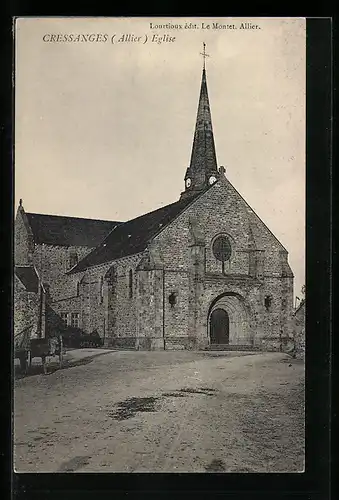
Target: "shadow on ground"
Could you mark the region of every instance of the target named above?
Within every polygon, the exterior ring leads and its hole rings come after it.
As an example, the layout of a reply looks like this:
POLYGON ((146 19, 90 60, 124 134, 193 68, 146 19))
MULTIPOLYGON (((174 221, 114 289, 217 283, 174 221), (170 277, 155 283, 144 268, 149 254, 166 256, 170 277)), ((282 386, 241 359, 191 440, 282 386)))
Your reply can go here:
POLYGON ((129 398, 114 405, 113 409, 107 411, 108 416, 119 421, 132 418, 139 413, 147 413, 160 411, 161 407, 160 402, 166 398, 173 398, 179 397, 184 398, 196 394, 208 396, 214 396, 216 391, 215 389, 202 387, 192 388, 185 387, 179 390, 171 392, 166 392, 159 396, 145 397, 135 397, 129 398))
POLYGON ((93 458, 92 457, 88 455, 86 456, 76 456, 69 460, 64 462, 59 468, 58 471, 61 472, 73 472, 77 470, 90 463, 90 458, 93 458))
MULTIPOLYGON (((77 360, 64 360, 62 366, 59 366, 58 362, 54 361, 50 364, 46 364, 47 369, 47 373, 44 375, 50 375, 56 371, 78 366, 86 365, 92 362, 96 358, 105 355, 112 351, 108 351, 91 355, 85 358, 77 360)), ((19 366, 14 367, 14 375, 16 379, 20 379, 40 374, 44 374, 42 365, 33 365, 24 373, 19 366)))
POLYGON ((226 465, 222 460, 218 459, 213 459, 211 463, 205 468, 206 472, 224 472, 226 469, 226 465))

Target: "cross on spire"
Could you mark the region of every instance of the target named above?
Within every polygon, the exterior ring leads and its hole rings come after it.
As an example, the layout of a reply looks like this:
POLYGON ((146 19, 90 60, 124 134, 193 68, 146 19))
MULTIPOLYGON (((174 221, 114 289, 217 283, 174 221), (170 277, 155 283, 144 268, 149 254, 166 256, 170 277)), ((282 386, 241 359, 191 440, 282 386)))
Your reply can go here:
POLYGON ((200 53, 203 57, 203 68, 205 71, 205 63, 206 57, 210 57, 209 56, 206 52, 205 47, 206 49, 206 45, 203 41, 203 51, 204 52, 200 53))

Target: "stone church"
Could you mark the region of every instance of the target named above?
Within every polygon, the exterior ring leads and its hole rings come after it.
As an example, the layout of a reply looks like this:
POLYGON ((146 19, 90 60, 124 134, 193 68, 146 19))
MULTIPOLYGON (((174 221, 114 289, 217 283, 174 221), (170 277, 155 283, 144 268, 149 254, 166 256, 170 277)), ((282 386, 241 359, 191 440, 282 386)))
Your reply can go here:
POLYGON ((38 334, 55 335, 59 323, 90 333, 97 330, 105 346, 138 349, 202 349, 220 345, 226 348, 252 347, 265 350, 276 349, 282 338, 290 338, 293 309, 293 274, 288 262, 288 252, 227 179, 225 169, 217 163, 207 86, 206 71, 204 67, 202 77, 190 164, 184 175, 184 190, 177 201, 125 222, 85 219, 25 212, 21 200, 15 220, 15 310, 14 331, 18 332, 36 315, 38 334), (24 309, 22 296, 32 285, 33 276, 51 314, 41 313, 42 308, 24 309))

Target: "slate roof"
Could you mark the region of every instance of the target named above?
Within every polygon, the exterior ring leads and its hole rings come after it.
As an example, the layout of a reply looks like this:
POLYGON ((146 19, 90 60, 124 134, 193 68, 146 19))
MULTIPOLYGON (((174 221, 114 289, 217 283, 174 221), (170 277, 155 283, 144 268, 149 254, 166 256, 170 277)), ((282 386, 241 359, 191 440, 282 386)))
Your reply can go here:
POLYGON ((193 143, 189 170, 189 174, 192 175, 198 174, 204 179, 206 174, 218 173, 214 139, 211 114, 207 87, 206 74, 206 70, 203 68, 201 87, 197 114, 195 130, 193 143))
POLYGON ((116 225, 121 224, 121 222, 81 218, 64 216, 36 214, 37 213, 26 213, 27 218, 33 233, 34 241, 39 244, 46 244, 62 246, 75 246, 94 247, 98 245, 116 225))
POLYGON ((174 203, 170 204, 121 224, 111 231, 102 243, 80 261, 78 265, 71 270, 70 274, 84 270, 92 266, 99 265, 126 256, 135 254, 141 252, 146 248, 148 241, 179 215, 182 211, 198 197, 201 193, 189 198, 184 198, 174 203))
POLYGON ((25 287, 28 292, 33 292, 37 293, 38 291, 39 283, 39 279, 35 269, 33 266, 15 266, 15 273, 25 287))

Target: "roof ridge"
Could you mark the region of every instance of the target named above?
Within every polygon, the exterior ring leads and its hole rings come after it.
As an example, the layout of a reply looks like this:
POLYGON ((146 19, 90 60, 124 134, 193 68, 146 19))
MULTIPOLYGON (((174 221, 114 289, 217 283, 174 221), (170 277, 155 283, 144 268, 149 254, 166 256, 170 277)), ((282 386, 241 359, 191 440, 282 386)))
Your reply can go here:
POLYGON ((73 219, 90 221, 101 222, 108 222, 124 224, 126 221, 117 221, 110 219, 97 219, 82 217, 72 216, 66 215, 48 214, 44 214, 33 212, 26 212, 25 211, 26 215, 31 215, 36 216, 34 215, 45 217, 49 217, 66 218, 73 219))
MULTIPOLYGON (((199 198, 215 185, 217 182, 213 183, 215 184, 210 185, 202 191, 198 192, 191 196, 191 198, 186 198, 186 200, 190 200, 187 203, 179 213, 170 221, 162 227, 148 240, 148 242, 158 236, 168 225, 174 221, 187 209, 192 205, 194 201, 195 201, 199 198)), ((179 199, 177 203, 183 200, 179 199)))
POLYGON ((123 222, 122 221, 122 225, 125 225, 129 223, 129 222, 133 222, 144 217, 149 215, 154 214, 159 211, 165 208, 175 205, 180 202, 180 199, 176 201, 162 206, 150 211, 136 217, 123 222))
MULTIPOLYGON (((141 215, 122 224, 112 229, 102 242, 98 245, 80 260, 77 266, 69 271, 69 274, 83 271, 90 267, 94 267, 103 263, 113 261, 129 255, 137 254, 145 250, 148 244, 170 224, 199 198, 216 184, 216 183, 188 198, 180 199, 174 202, 154 210, 141 215), (125 254, 114 257, 111 256, 105 257, 107 260, 97 262, 93 264, 86 264, 92 255, 92 258, 109 246, 107 245, 110 236, 116 231, 118 232, 119 243, 124 240, 124 235, 122 232, 127 228, 129 223, 134 223, 140 219, 141 220, 171 207, 179 206, 178 205, 183 207, 166 222, 160 222, 160 227, 152 227, 147 229, 151 235, 142 240, 142 238, 138 238, 138 244, 141 246, 136 248, 132 246, 125 254), (82 268, 81 264, 86 266, 82 268)), ((125 240, 128 240, 131 235, 128 234, 127 239, 125 234, 125 240)), ((140 235, 142 231, 141 230, 137 232, 140 235)))

